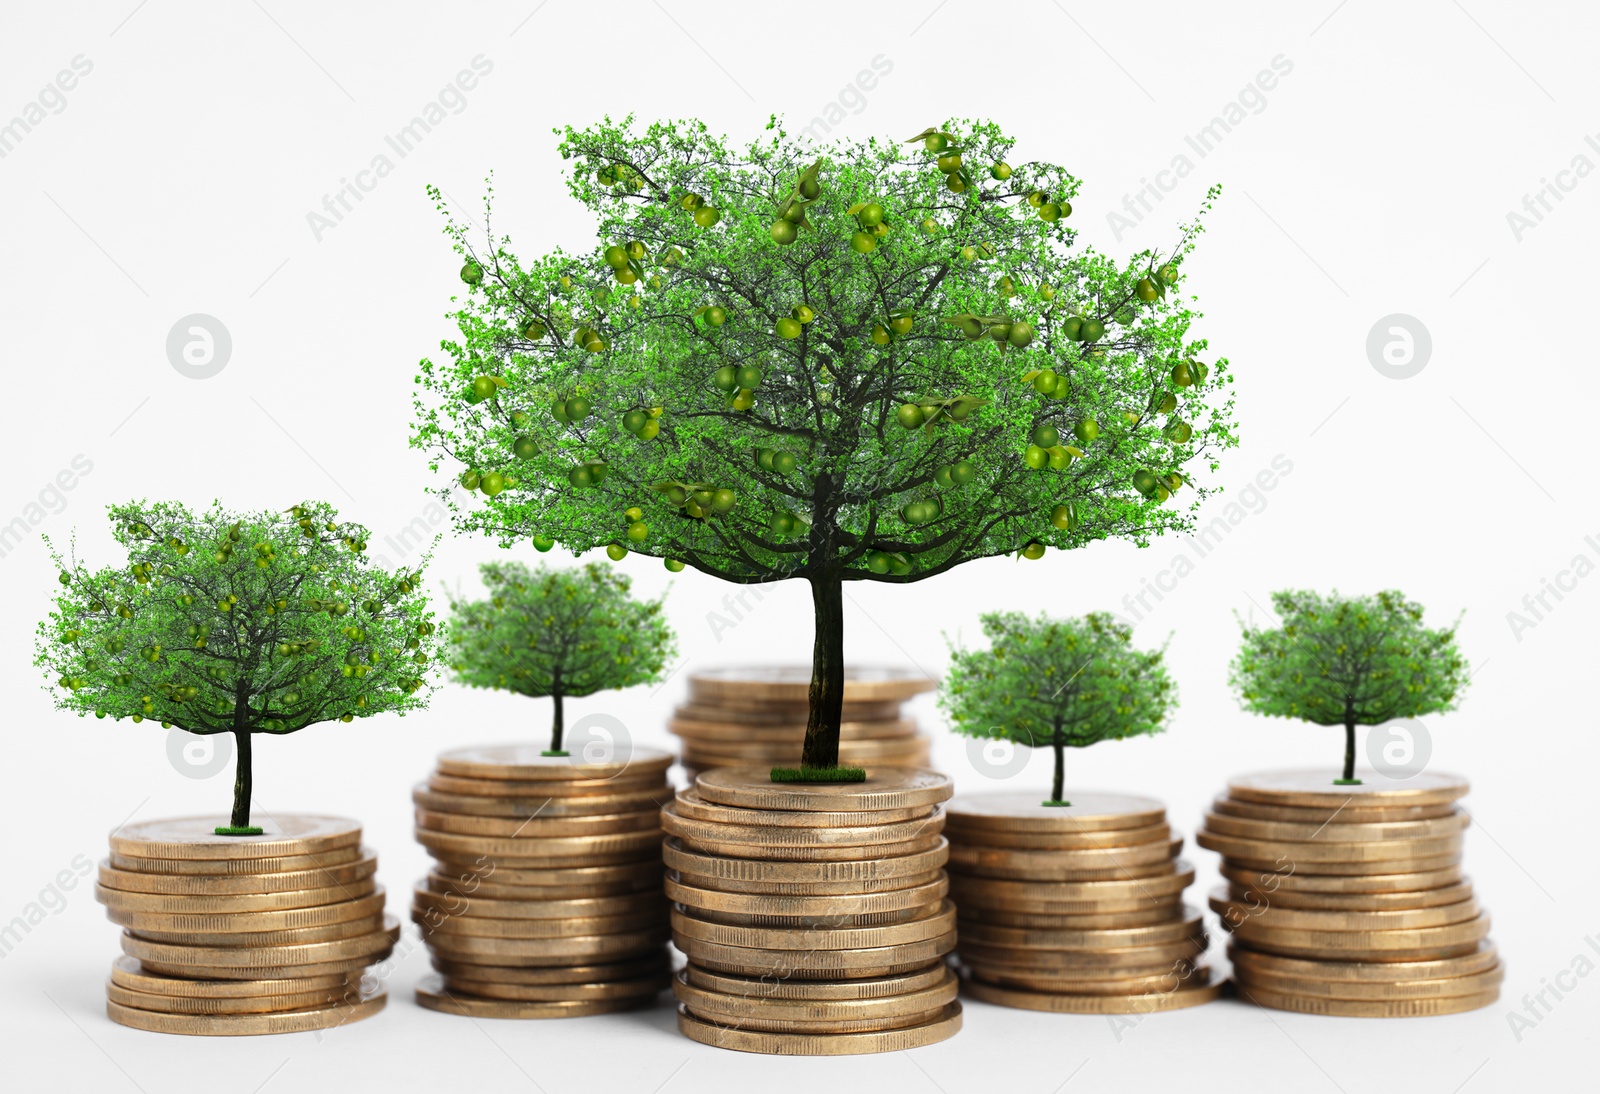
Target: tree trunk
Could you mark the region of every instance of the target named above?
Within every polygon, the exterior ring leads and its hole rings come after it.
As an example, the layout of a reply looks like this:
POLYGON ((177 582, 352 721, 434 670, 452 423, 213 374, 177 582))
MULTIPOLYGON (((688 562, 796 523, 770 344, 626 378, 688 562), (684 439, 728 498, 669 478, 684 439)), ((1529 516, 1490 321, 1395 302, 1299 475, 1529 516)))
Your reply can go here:
POLYGON ((1344 782, 1349 783, 1354 781, 1354 774, 1356 747, 1355 742, 1355 714, 1353 702, 1347 695, 1345 707, 1345 752, 1342 778, 1344 782))
POLYGON ((838 765, 840 731, 844 681, 844 664, 842 602, 842 581, 835 570, 811 577, 815 624, 812 676, 809 689, 809 713, 801 760, 804 768, 830 768, 838 765))
POLYGON ((553 705, 553 718, 550 751, 555 754, 561 752, 564 730, 564 717, 563 694, 559 691, 552 691, 553 705))
POLYGON ((236 748, 236 776, 233 807, 229 825, 235 828, 248 828, 250 824, 250 808, 253 784, 251 742, 251 732, 246 729, 237 729, 233 731, 236 748))
POLYGON ((1051 798, 1051 802, 1059 802, 1063 800, 1064 786, 1064 762, 1065 738, 1059 727, 1053 736, 1052 741, 1054 752, 1054 767, 1051 798))

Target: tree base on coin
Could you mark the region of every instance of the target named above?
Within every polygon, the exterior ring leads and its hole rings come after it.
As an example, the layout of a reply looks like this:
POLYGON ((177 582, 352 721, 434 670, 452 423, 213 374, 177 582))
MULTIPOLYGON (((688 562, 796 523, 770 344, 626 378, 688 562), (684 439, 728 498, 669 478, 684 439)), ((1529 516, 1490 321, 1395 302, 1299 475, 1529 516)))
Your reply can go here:
POLYGON ((258 826, 250 825, 245 826, 225 825, 219 825, 214 828, 214 834, 221 836, 258 836, 264 834, 264 829, 258 826))
POLYGON ((563 749, 556 749, 552 750, 542 750, 540 755, 546 757, 566 757, 570 756, 570 752, 563 749))
POLYGON ((1046 807, 1070 807, 1072 802, 1064 800, 1043 800, 1040 805, 1046 807))
POLYGON ((1362 785, 1362 780, 1358 778, 1338 778, 1332 781, 1334 785, 1362 785))
POLYGON ((863 782, 866 778, 865 768, 835 765, 830 767, 773 767, 770 772, 771 781, 778 783, 836 783, 863 782))

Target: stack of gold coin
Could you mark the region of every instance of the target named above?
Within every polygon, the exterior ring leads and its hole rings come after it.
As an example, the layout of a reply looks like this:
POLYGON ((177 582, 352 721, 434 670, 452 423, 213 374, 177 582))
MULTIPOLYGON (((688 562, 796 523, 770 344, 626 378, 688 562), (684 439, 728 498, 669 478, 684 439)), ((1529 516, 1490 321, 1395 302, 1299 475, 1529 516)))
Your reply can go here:
POLYGON ((662 889, 660 805, 672 798, 666 772, 674 758, 667 752, 637 749, 605 763, 545 754, 533 746, 510 745, 468 748, 444 753, 428 781, 414 788, 416 834, 436 863, 415 889, 411 916, 422 930, 436 973, 420 983, 416 1000, 426 1008, 473 1017, 550 1018, 600 1014, 650 1004, 669 984, 667 904, 662 889))
POLYGON ((229 818, 201 817, 147 822, 123 827, 110 835, 110 857, 100 864, 96 894, 111 921, 123 926, 122 957, 114 964, 108 986, 107 1014, 119 1024, 157 1032, 208 1035, 264 1034, 323 1029, 372 1015, 387 1002, 381 985, 362 983, 363 969, 387 957, 400 934, 399 921, 384 915, 385 891, 375 883, 376 857, 360 844, 361 829, 354 821, 324 816, 283 816, 262 820, 260 836, 218 836, 214 830, 229 818))
POLYGON ((952 793, 949 777, 921 769, 876 769, 858 783, 773 783, 765 766, 709 770, 662 811, 674 942, 689 960, 675 980, 680 1029, 695 1041, 743 1051, 797 1055, 839 1055, 896 1050, 934 1043, 955 1034, 962 1022, 956 980, 942 961, 955 942, 955 912, 948 899, 941 803, 952 793))
POLYGON ((960 938, 956 959, 967 995, 987 1002, 1041 1011, 1106 1014, 1141 1013, 1179 1009, 1216 999, 1221 990, 1202 959, 1209 943, 1198 910, 1183 904, 1183 892, 1194 880, 1194 869, 1178 857, 1183 841, 1166 822, 1164 805, 1154 799, 1122 794, 1069 791, 1066 805, 1042 805, 1036 793, 999 792, 960 796, 947 805, 951 895, 959 910, 960 938))
POLYGON ((1498 998, 1503 969, 1488 936, 1490 922, 1462 871, 1462 838, 1470 817, 1455 803, 1469 791, 1465 779, 1427 772, 1404 780, 1364 772, 1358 785, 1336 785, 1328 772, 1296 771, 1253 775, 1231 782, 1227 796, 1216 800, 1196 841, 1223 856, 1224 884, 1209 902, 1233 937, 1228 951, 1238 994, 1263 1006, 1310 1013, 1382 1017, 1446 1014, 1486 1007, 1498 998))
MULTIPOLYGON (((691 676, 688 701, 677 708, 667 727, 682 740, 682 762, 690 778, 713 767, 793 764, 799 758, 809 711, 810 667, 744 667, 705 671, 691 676)), ((935 681, 918 672, 889 668, 846 669, 839 755, 840 764, 873 768, 925 766, 929 757, 929 738, 901 711, 904 701, 935 686, 935 681)))

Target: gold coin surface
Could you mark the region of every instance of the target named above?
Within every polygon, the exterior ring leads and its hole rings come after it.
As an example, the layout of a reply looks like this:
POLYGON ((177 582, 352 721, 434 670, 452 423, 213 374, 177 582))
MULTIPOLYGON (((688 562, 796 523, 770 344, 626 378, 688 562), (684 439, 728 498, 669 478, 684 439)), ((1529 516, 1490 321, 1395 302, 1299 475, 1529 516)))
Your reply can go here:
POLYGON ((1280 888, 1254 888, 1231 883, 1227 888, 1227 899, 1251 908, 1274 907, 1289 909, 1336 911, 1378 911, 1428 908, 1458 903, 1473 898, 1473 887, 1468 879, 1460 883, 1427 890, 1374 893, 1330 893, 1304 892, 1280 888))
POLYGON ((1113 929, 1067 930, 1044 928, 1019 928, 963 922, 959 932, 959 946, 974 943, 1037 950, 1104 950, 1179 943, 1205 934, 1199 910, 1185 905, 1179 916, 1167 922, 1152 925, 1113 929))
POLYGON ((354 899, 311 907, 252 912, 180 913, 128 911, 108 907, 107 919, 130 930, 196 933, 235 933, 284 930, 324 925, 369 917, 382 912, 386 898, 385 890, 380 885, 371 894, 354 899))
POLYGON ((353 938, 327 942, 257 948, 247 947, 198 946, 149 942, 125 931, 120 942, 124 953, 152 966, 175 967, 191 964, 207 967, 260 967, 274 964, 305 965, 362 957, 389 950, 400 937, 400 923, 395 917, 387 916, 381 931, 353 938))
POLYGON ((977 965, 990 964, 1015 968, 1030 968, 1041 974, 1061 974, 1068 971, 1127 969, 1147 970, 1168 967, 1175 961, 1196 958, 1205 952, 1209 940, 1202 935, 1174 943, 1099 950, 1041 950, 1030 947, 1000 946, 961 940, 962 957, 977 965))
POLYGON ((846 783, 774 783, 767 768, 737 767, 704 772, 696 778, 695 789, 706 802, 759 809, 869 813, 876 809, 897 809, 942 803, 953 794, 953 784, 948 776, 928 769, 890 769, 867 772, 865 781, 846 783))
POLYGON ((1178 838, 1133 846, 1056 851, 982 847, 951 842, 949 866, 952 872, 962 872, 997 878, 1017 878, 1035 880, 1052 880, 1074 871, 1085 869, 1111 869, 1155 864, 1176 858, 1182 849, 1183 839, 1178 838))
POLYGON ((863 894, 820 896, 776 896, 768 894, 727 893, 687 886, 669 877, 664 883, 667 898, 697 911, 721 911, 748 915, 803 916, 827 917, 898 911, 921 907, 944 900, 949 888, 947 879, 941 876, 921 886, 863 894))
POLYGON ((442 977, 433 974, 419 981, 415 990, 417 1003, 424 1008, 450 1014, 478 1018, 542 1019, 576 1017, 609 1013, 638 1008, 653 1002, 660 989, 645 991, 632 996, 544 1001, 476 997, 448 990, 442 977))
POLYGON ((199 894, 142 893, 108 889, 97 883, 95 890, 96 900, 112 910, 129 913, 151 913, 210 915, 237 912, 257 912, 309 908, 351 900, 373 894, 377 883, 369 876, 361 880, 312 889, 288 890, 265 893, 199 894))
POLYGON ((660 822, 657 808, 646 811, 573 817, 547 817, 542 815, 519 818, 489 817, 437 812, 423 809, 413 811, 416 825, 433 831, 457 834, 538 840, 554 836, 584 836, 659 830, 660 822))
POLYGON ((192 997, 141 992, 110 982, 107 986, 107 999, 119 1005, 145 1011, 175 1014, 202 1015, 240 1015, 300 1010, 339 1003, 356 990, 347 984, 321 989, 315 989, 288 994, 223 997, 192 997))
POLYGON ((665 915, 666 899, 659 889, 629 895, 565 900, 510 900, 455 893, 439 893, 427 888, 416 888, 413 895, 414 906, 436 910, 448 916, 467 916, 512 919, 578 919, 655 912, 665 915))
POLYGON ((811 826, 743 824, 697 820, 681 816, 675 802, 662 806, 659 825, 668 833, 696 845, 749 845, 790 849, 849 847, 874 847, 930 838, 939 834, 944 826, 944 815, 937 811, 926 817, 883 824, 855 824, 847 826, 811 826))
POLYGON ((1256 904, 1231 898, 1225 886, 1212 892, 1208 901, 1210 907, 1229 928, 1249 921, 1270 928, 1340 931, 1383 930, 1434 927, 1466 921, 1477 916, 1480 910, 1476 899, 1469 898, 1454 903, 1422 908, 1394 909, 1370 911, 1287 908, 1270 903, 1256 904))
POLYGON ((1479 975, 1499 965, 1499 956, 1494 946, 1486 941, 1465 948, 1465 952, 1445 958, 1410 961, 1381 960, 1368 962, 1289 957, 1254 951, 1235 943, 1229 943, 1227 954, 1236 971, 1248 969, 1250 975, 1269 975, 1288 978, 1351 982, 1384 983, 1420 981, 1479 975))
POLYGON ((470 893, 476 885, 489 884, 511 888, 546 889, 581 888, 595 886, 625 885, 652 888, 658 887, 664 866, 659 857, 646 852, 633 861, 583 867, 513 867, 491 857, 464 858, 436 857, 431 874, 453 887, 470 893))
POLYGON ((236 875, 170 875, 115 869, 107 859, 100 863, 98 877, 100 887, 113 892, 161 894, 180 896, 214 896, 268 893, 323 888, 354 883, 370 877, 376 872, 377 858, 369 852, 366 857, 341 865, 294 871, 236 875))
POLYGON ((256 968, 183 964, 168 965, 160 962, 146 960, 141 963, 147 971, 163 975, 221 981, 225 980, 252 981, 314 978, 332 974, 352 974, 352 980, 357 979, 366 968, 383 960, 388 956, 387 950, 379 953, 307 965, 260 967, 256 968))
POLYGON ((1173 990, 1146 994, 1079 994, 1045 993, 992 985, 980 980, 970 979, 962 984, 962 991, 971 998, 1002 1006, 1057 1013, 1088 1014, 1140 1014, 1164 1012, 1198 1005, 1218 999, 1224 989, 1221 983, 1186 984, 1173 990))
POLYGON ((1385 982, 1335 981, 1299 979, 1235 970, 1234 979, 1240 986, 1289 995, 1344 999, 1385 999, 1394 1000, 1447 998, 1455 996, 1476 994, 1498 988, 1504 980, 1504 967, 1497 965, 1485 972, 1473 975, 1440 979, 1385 982))
POLYGON ((1172 837, 1171 827, 1165 823, 1115 830, 1055 833, 974 829, 954 824, 952 817, 945 829, 955 845, 988 848, 1060 851, 1087 850, 1109 852, 1158 843, 1169 843, 1172 837))
POLYGON ((332 850, 307 854, 227 859, 184 859, 126 855, 113 850, 106 861, 115 870, 164 876, 229 877, 312 870, 349 864, 372 854, 369 849, 358 846, 347 846, 332 850))
POLYGON ((700 986, 691 980, 687 970, 679 970, 671 986, 675 997, 699 1017, 734 1023, 753 1018, 777 1022, 870 1021, 919 1015, 942 1008, 958 996, 958 982, 953 972, 944 969, 940 980, 929 986, 897 994, 865 998, 833 999, 790 999, 737 992, 727 993, 700 986))
POLYGON ((740 996, 757 1003, 768 1000, 821 1002, 883 999, 922 991, 942 983, 950 974, 943 961, 935 960, 918 968, 897 975, 833 980, 741 976, 728 974, 691 964, 681 970, 682 978, 695 987, 726 996, 740 996))
POLYGON ((641 996, 654 996, 668 989, 671 979, 667 972, 646 978, 616 981, 536 985, 508 983, 501 981, 443 975, 443 989, 453 994, 520 1002, 579 1002, 595 1000, 632 999, 641 996))
POLYGON ((1426 805, 1452 802, 1466 795, 1470 787, 1466 779, 1437 772, 1425 772, 1403 779, 1368 771, 1359 771, 1360 785, 1334 785, 1336 775, 1327 770, 1291 770, 1259 773, 1238 778, 1228 783, 1228 793, 1232 799, 1278 805, 1337 807, 1344 804, 1365 808, 1394 805, 1426 805))
POLYGON ((1328 894, 1409 892, 1441 888, 1462 882, 1464 875, 1459 862, 1428 870, 1406 870, 1374 872, 1371 866, 1361 866, 1356 874, 1342 875, 1303 872, 1295 863, 1285 863, 1266 869, 1238 865, 1225 861, 1219 869, 1223 877, 1236 884, 1275 893, 1291 892, 1328 894))
POLYGON ((110 835, 111 852, 130 857, 215 860, 220 859, 270 858, 276 856, 301 855, 360 845, 361 827, 354 821, 338 817, 303 815, 285 815, 279 818, 258 818, 263 834, 251 836, 218 836, 214 830, 231 822, 226 816, 206 816, 155 820, 122 826, 110 835))
POLYGON ((521 940, 542 940, 607 935, 643 930, 667 921, 664 903, 660 910, 598 917, 545 919, 501 919, 467 915, 450 916, 435 909, 412 907, 411 916, 427 940, 474 938, 521 940))
POLYGON ((653 811, 672 798, 672 789, 664 784, 640 790, 569 797, 542 796, 529 798, 482 796, 445 793, 431 789, 425 784, 419 784, 411 791, 414 805, 436 812, 483 817, 553 818, 582 817, 640 811, 653 811))
POLYGON ((1183 906, 1179 893, 1170 897, 1132 911, 1076 915, 1058 915, 1003 911, 964 904, 958 905, 958 918, 962 932, 968 924, 1061 930, 1123 929, 1167 922, 1179 917, 1183 906))
POLYGON ((1451 815, 1460 810, 1453 801, 1427 805, 1404 805, 1365 807, 1353 804, 1342 804, 1334 806, 1279 806, 1220 797, 1213 802, 1211 811, 1222 815, 1259 820, 1319 825, 1336 821, 1343 823, 1378 823, 1434 819, 1451 815))
POLYGON ((674 838, 668 838, 663 842, 662 857, 666 867, 702 878, 727 878, 757 882, 802 883, 883 880, 916 876, 945 865, 949 849, 947 841, 941 834, 927 847, 902 853, 862 859, 801 861, 767 860, 704 853, 674 838))
POLYGON ((311 1031, 331 1028, 369 1017, 382 1009, 386 1002, 386 994, 380 986, 338 1003, 298 1010, 266 1014, 226 1015, 180 1015, 141 1010, 107 1000, 107 1016, 119 1024, 152 1032, 215 1036, 252 1035, 311 1031))
POLYGON ((1176 872, 1161 876, 1108 881, 1052 882, 987 878, 974 879, 951 872, 951 892, 958 905, 1037 914, 1107 914, 1120 911, 1135 911, 1165 903, 1179 896, 1194 881, 1194 868, 1183 860, 1175 860, 1176 872))
POLYGON ((1319 840, 1336 843, 1444 838, 1459 834, 1468 826, 1469 818, 1466 813, 1458 812, 1444 817, 1425 820, 1358 823, 1347 822, 1341 817, 1320 824, 1267 821, 1210 813, 1206 815, 1206 830, 1219 835, 1268 842, 1282 841, 1295 843, 1319 840))
POLYGON ((916 920, 876 927, 836 927, 821 925, 815 927, 781 928, 742 927, 710 922, 677 910, 672 911, 671 922, 675 939, 690 939, 722 945, 760 949, 795 950, 854 950, 885 947, 942 937, 953 932, 955 924, 955 905, 943 900, 934 914, 916 920))
POLYGON ((429 940, 434 953, 448 961, 470 964, 475 963, 518 964, 520 959, 529 959, 528 964, 575 963, 591 964, 616 962, 664 945, 671 933, 664 927, 614 934, 528 939, 436 934, 429 940))
MULTIPOLYGON (((808 702, 813 671, 809 665, 784 665, 780 666, 744 666, 700 671, 689 677, 690 695, 695 703, 715 703, 722 700, 749 703, 772 702, 798 704, 808 702)), ((845 669, 844 702, 853 703, 905 700, 935 687, 937 681, 918 671, 893 667, 850 666, 845 669)))
POLYGON ((1459 835, 1434 838, 1356 842, 1255 840, 1221 835, 1202 828, 1195 836, 1198 846, 1220 853, 1229 859, 1253 862, 1275 862, 1283 860, 1302 865, 1310 872, 1332 865, 1349 868, 1378 863, 1406 863, 1460 856, 1463 838, 1459 835))
POLYGON ((664 980, 670 976, 670 961, 665 949, 661 948, 645 956, 613 962, 590 964, 565 964, 545 966, 511 966, 467 963, 451 961, 434 954, 430 959, 431 966, 449 981, 458 979, 526 987, 545 986, 565 986, 633 980, 654 977, 664 980))
POLYGON ((1042 804, 1038 794, 1020 791, 961 794, 947 805, 952 824, 975 830, 1053 834, 1099 832, 1147 827, 1165 822, 1165 806, 1158 800, 1136 795, 1090 791, 1067 791, 1064 797, 1073 804, 1066 806, 1047 806, 1042 804))
POLYGON ((486 856, 496 861, 547 862, 550 866, 604 864, 609 860, 621 862, 647 851, 654 851, 661 841, 661 830, 655 827, 642 831, 586 836, 557 836, 534 839, 463 835, 418 827, 413 830, 417 840, 430 851, 449 855, 486 856))
POLYGON ((1298 956, 1320 956, 1348 960, 1367 959, 1356 955, 1374 955, 1380 959, 1387 953, 1417 953, 1446 950, 1476 943, 1487 937, 1490 927, 1489 915, 1481 912, 1473 918, 1440 926, 1385 930, 1319 930, 1269 927, 1252 920, 1230 925, 1231 934, 1247 947, 1298 956))
POLYGON ((1203 986, 1213 982, 1212 969, 1187 959, 1174 962, 1156 971, 1127 976, 1128 969, 1049 976, 1033 970, 974 964, 958 955, 963 970, 968 979, 981 981, 998 987, 1045 994, 1130 996, 1164 994, 1186 986, 1203 986))
POLYGON ((136 937, 149 942, 196 946, 267 947, 339 940, 372 933, 383 929, 383 914, 377 913, 367 917, 318 926, 271 931, 231 932, 191 932, 131 931, 136 937))
POLYGON ((235 998, 256 995, 282 995, 335 988, 342 989, 352 981, 347 974, 330 974, 294 979, 213 981, 170 976, 147 971, 136 958, 122 953, 113 963, 110 982, 126 989, 146 994, 173 995, 189 998, 235 998))
POLYGON ((960 1002, 952 1002, 934 1019, 925 1024, 896 1030, 849 1033, 788 1033, 745 1030, 704 1020, 679 1006, 679 1028, 689 1038, 704 1044, 741 1051, 779 1055, 833 1056, 895 1051, 925 1046, 947 1039, 960 1030, 962 1014, 960 1002))
POLYGON ((614 754, 603 758, 583 755, 549 756, 536 745, 512 743, 502 745, 472 746, 444 752, 437 758, 436 769, 440 774, 466 778, 525 781, 583 781, 608 780, 623 776, 638 777, 664 774, 676 758, 666 751, 619 744, 614 754))
POLYGON ((1255 986, 1238 985, 1237 990, 1241 998, 1260 1006, 1311 1014, 1354 1017, 1418 1017, 1460 1013, 1492 1005, 1499 999, 1499 987, 1472 994, 1418 999, 1356 1000, 1295 995, 1271 991, 1255 986))
POLYGON ((669 871, 666 877, 683 886, 720 893, 783 897, 860 896, 922 886, 947 877, 943 870, 935 869, 920 874, 897 878, 849 880, 840 882, 805 882, 793 883, 708 877, 677 871, 669 871))
POLYGON ((674 804, 674 811, 680 818, 705 823, 813 828, 824 827, 855 827, 865 823, 877 825, 918 820, 930 816, 935 806, 915 806, 898 809, 874 810, 866 819, 859 812, 793 811, 751 809, 705 802, 692 787, 678 790, 674 804))
POLYGON ((727 858, 797 863, 845 862, 886 858, 898 858, 933 850, 942 845, 944 838, 936 830, 928 835, 892 843, 860 845, 834 845, 800 846, 726 842, 713 839, 681 840, 695 850, 727 858))
POLYGON ((750 977, 818 979, 871 978, 888 977, 924 968, 951 951, 955 943, 954 930, 941 937, 889 946, 868 948, 792 950, 741 947, 676 936, 673 942, 689 959, 692 964, 727 973, 750 977))
POLYGON ((586 798, 601 795, 631 794, 643 791, 665 791, 668 785, 664 774, 620 775, 610 779, 540 780, 519 780, 461 777, 435 772, 426 780, 428 789, 435 792, 470 797, 507 798, 536 803, 548 799, 586 798))

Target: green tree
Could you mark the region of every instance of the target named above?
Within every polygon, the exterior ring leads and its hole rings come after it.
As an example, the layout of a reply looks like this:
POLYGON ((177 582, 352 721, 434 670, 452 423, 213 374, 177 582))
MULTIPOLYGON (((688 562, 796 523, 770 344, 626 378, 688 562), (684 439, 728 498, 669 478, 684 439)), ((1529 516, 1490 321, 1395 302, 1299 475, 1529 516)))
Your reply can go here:
POLYGON ((1163 650, 1144 651, 1132 647, 1132 629, 1106 613, 1091 613, 1079 619, 1055 620, 1044 614, 1034 618, 1015 612, 994 612, 980 618, 989 649, 952 649, 952 664, 941 686, 940 703, 958 733, 970 737, 1006 740, 1032 748, 1048 744, 1054 751, 1052 790, 1046 805, 1071 805, 1063 799, 1064 749, 1161 732, 1176 702, 1176 689, 1166 673, 1163 650))
POLYGON ((1303 719, 1317 725, 1344 725, 1345 754, 1340 784, 1355 785, 1355 726, 1374 726, 1393 720, 1452 710, 1469 677, 1468 666, 1455 645, 1455 626, 1435 631, 1423 626, 1423 608, 1397 591, 1383 591, 1374 596, 1349 598, 1306 591, 1283 591, 1272 594, 1273 608, 1281 623, 1275 629, 1242 622, 1242 648, 1232 664, 1230 680, 1244 708, 1263 715, 1303 719))
POLYGON ((1017 552, 1029 559, 1115 536, 1137 541, 1189 525, 1203 489, 1189 490, 1190 506, 1164 503, 1234 440, 1227 362, 1204 365, 1179 288, 1200 224, 1189 225, 1170 252, 1143 251, 1124 263, 1072 247, 1076 233, 1066 226, 1079 184, 1065 169, 1042 161, 1008 164, 1014 142, 991 123, 952 122, 903 144, 875 140, 807 148, 771 121, 768 136, 737 150, 698 123, 616 124, 609 120, 561 140, 572 196, 596 216, 598 241, 590 251, 519 260, 502 238, 482 253, 460 223, 447 223, 468 287, 442 360, 421 362, 413 442, 478 496, 458 507, 454 489, 441 488, 461 528, 580 552, 604 545, 614 559, 634 550, 738 583, 800 578, 811 584, 815 620, 811 701, 801 765, 812 771, 836 765, 843 686, 843 583, 924 581, 972 559, 1017 552))
POLYGON ((458 681, 469 686, 507 690, 528 697, 550 696, 554 706, 549 755, 568 755, 563 749, 564 699, 660 681, 663 667, 676 655, 675 636, 662 611, 663 599, 640 601, 629 596, 630 578, 596 562, 574 569, 530 568, 519 562, 483 564, 479 569, 489 597, 481 600, 451 599, 448 635, 453 648, 452 667, 458 681))
POLYGON ((92 571, 84 562, 52 552, 60 571, 53 611, 38 627, 35 662, 55 678, 57 708, 142 723, 146 719, 201 735, 232 733, 236 752, 236 778, 230 826, 218 828, 219 834, 251 834, 252 739, 255 734, 284 735, 333 718, 344 722, 390 711, 403 713, 426 705, 416 694, 437 643, 418 569, 387 573, 365 561, 366 528, 339 520, 327 503, 307 502, 285 512, 233 513, 214 505, 198 516, 177 502, 140 502, 108 507, 113 535, 127 553, 126 564, 92 571))

